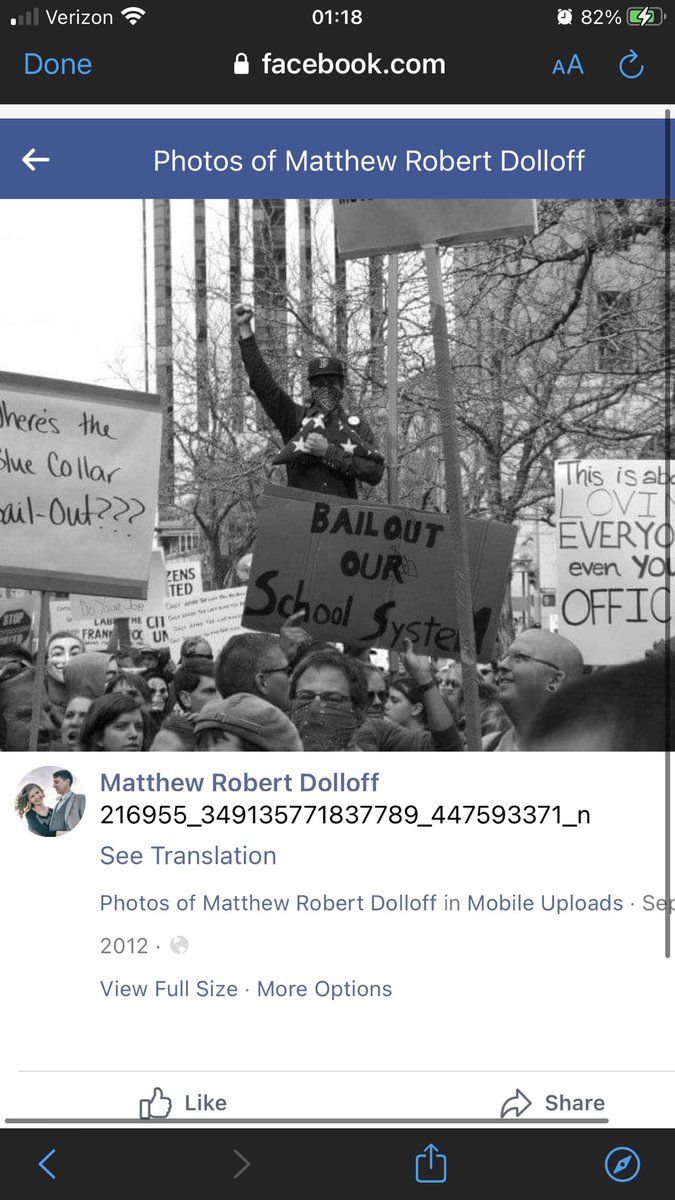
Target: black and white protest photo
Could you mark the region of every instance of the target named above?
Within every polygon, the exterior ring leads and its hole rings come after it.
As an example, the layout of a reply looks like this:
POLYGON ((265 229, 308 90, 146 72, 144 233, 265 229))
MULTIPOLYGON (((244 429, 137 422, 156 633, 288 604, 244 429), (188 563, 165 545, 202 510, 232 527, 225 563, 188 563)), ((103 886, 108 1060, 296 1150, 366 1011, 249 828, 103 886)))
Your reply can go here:
MULTIPOLYGON (((0 390, 0 751, 58 751, 65 771, 69 752, 318 751, 500 752, 665 750, 671 747, 673 468, 671 461, 672 296, 667 287, 668 206, 660 200, 251 200, 3 201, 0 390)), ((17 817, 34 833, 60 835, 38 777, 22 782, 17 817)))

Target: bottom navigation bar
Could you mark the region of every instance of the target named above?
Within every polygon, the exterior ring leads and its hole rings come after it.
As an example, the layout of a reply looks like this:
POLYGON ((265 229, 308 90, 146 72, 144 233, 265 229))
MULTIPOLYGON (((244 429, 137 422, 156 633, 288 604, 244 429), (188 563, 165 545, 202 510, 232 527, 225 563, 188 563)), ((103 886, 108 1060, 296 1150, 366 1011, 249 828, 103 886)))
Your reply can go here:
POLYGON ((659 1200, 672 1191, 672 1129, 481 1130, 422 1127, 415 1129, 280 1129, 200 1130, 156 1129, 152 1137, 135 1130, 37 1129, 3 1131, 3 1179, 8 1194, 28 1200, 45 1195, 67 1197, 74 1200, 118 1198, 121 1192, 131 1196, 292 1195, 295 1200, 313 1200, 320 1195, 364 1197, 385 1196, 390 1200, 419 1196, 422 1187, 433 1183, 445 1189, 435 1194, 467 1200, 510 1193, 522 1200, 567 1200, 571 1195, 610 1196, 615 1183, 636 1183, 644 1200, 659 1200))

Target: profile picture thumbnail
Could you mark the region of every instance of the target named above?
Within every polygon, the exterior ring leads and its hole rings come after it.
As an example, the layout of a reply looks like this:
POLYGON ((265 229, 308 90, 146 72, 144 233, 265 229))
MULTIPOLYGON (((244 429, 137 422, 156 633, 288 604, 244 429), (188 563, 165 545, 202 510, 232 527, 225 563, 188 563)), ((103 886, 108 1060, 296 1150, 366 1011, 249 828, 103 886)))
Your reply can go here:
POLYGON ((58 765, 45 767, 41 765, 27 775, 20 781, 14 803, 16 814, 29 833, 42 837, 59 837, 75 829, 84 815, 86 799, 78 779, 74 777, 71 771, 58 765))

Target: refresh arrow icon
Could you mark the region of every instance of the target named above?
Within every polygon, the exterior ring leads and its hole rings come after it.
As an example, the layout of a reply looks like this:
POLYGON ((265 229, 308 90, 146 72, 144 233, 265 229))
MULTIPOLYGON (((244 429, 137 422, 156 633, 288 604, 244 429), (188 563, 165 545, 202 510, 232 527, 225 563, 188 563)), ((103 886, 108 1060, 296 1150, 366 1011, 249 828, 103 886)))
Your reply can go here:
POLYGON ((640 77, 644 70, 644 64, 640 64, 639 69, 635 70, 631 69, 632 65, 638 60, 639 56, 632 48, 628 54, 624 55, 620 61, 619 65, 619 69, 622 75, 628 79, 635 79, 640 77))

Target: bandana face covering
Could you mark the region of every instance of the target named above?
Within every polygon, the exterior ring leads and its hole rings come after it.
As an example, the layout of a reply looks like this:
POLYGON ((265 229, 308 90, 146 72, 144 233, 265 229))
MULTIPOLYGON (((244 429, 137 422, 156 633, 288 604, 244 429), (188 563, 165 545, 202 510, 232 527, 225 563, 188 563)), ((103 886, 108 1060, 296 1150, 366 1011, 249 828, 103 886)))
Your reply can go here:
POLYGON ((343 392, 341 387, 336 385, 320 386, 310 385, 311 406, 317 406, 326 412, 330 412, 339 405, 342 399, 343 392))
POLYGON ((342 705, 329 701, 322 701, 319 706, 313 701, 302 701, 294 700, 291 710, 290 716, 300 736, 305 751, 338 751, 345 750, 351 746, 359 724, 351 705, 342 705))

